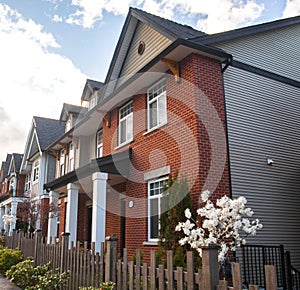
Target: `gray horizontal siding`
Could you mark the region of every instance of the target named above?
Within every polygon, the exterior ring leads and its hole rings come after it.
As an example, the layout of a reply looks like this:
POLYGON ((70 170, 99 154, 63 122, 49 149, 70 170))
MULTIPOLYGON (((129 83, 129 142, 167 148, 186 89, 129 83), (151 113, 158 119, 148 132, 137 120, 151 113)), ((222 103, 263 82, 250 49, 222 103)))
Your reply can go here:
POLYGON ((228 126, 232 187, 233 197, 244 196, 248 199, 248 204, 255 212, 255 216, 261 219, 264 227, 257 236, 249 237, 249 243, 264 244, 284 244, 286 249, 291 251, 293 264, 300 270, 300 90, 296 88, 231 67, 224 74, 228 126), (272 158, 274 162, 273 166, 267 166, 266 157, 272 158))
POLYGON ((118 84, 119 85, 125 81, 127 76, 132 75, 138 71, 143 67, 162 51, 169 45, 171 44, 171 40, 167 38, 155 30, 151 28, 147 25, 141 22, 139 22, 131 44, 127 54, 126 59, 121 72, 121 77, 123 77, 118 84), (140 41, 145 41, 145 52, 141 55, 138 54, 138 48, 140 41))
POLYGON ((234 59, 281 75, 287 77, 300 81, 299 58, 300 60, 300 24, 276 30, 262 33, 216 44, 215 46, 223 49, 227 52, 233 55, 234 59))

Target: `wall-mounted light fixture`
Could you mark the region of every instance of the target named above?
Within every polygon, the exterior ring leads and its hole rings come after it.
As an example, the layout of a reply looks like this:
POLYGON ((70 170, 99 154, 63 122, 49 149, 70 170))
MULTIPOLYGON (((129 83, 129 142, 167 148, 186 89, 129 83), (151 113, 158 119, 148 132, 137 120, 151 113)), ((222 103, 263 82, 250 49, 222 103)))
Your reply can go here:
POLYGON ((133 208, 134 206, 134 201, 130 200, 128 204, 129 208, 133 208))
POLYGON ((266 161, 267 165, 271 165, 270 166, 274 164, 272 163, 274 163, 272 158, 266 158, 266 161))

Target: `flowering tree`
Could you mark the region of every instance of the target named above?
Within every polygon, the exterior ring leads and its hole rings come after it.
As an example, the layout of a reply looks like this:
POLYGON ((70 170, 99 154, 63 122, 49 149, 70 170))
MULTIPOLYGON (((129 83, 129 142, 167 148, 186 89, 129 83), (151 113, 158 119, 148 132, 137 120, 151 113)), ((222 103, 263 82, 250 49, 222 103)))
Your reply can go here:
POLYGON ((248 219, 253 216, 253 211, 249 208, 244 208, 247 202, 246 198, 241 197, 234 199, 224 196, 217 200, 215 205, 209 198, 210 192, 205 190, 201 195, 202 201, 205 203, 203 207, 198 209, 197 212, 199 218, 196 222, 192 219, 190 210, 188 207, 185 211, 185 215, 187 219, 185 222, 180 222, 176 227, 176 231, 182 231, 186 236, 179 241, 180 245, 190 244, 191 247, 197 250, 200 256, 202 257, 202 252, 201 247, 211 244, 219 244, 220 248, 218 258, 220 262, 223 262, 229 250, 234 251, 241 245, 246 243, 245 238, 249 235, 255 235, 258 229, 262 229, 262 225, 258 219, 251 221, 248 219))

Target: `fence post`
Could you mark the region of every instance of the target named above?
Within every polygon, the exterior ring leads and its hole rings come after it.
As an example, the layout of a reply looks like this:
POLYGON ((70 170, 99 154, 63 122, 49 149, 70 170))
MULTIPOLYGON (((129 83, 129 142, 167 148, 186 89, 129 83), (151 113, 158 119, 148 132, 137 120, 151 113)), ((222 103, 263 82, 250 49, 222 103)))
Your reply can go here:
POLYGON ((60 272, 62 273, 66 271, 67 263, 68 252, 69 244, 69 239, 70 233, 63 232, 62 234, 61 245, 61 255, 60 272))
POLYGON ((288 251, 286 251, 286 259, 287 275, 287 283, 288 287, 287 288, 288 290, 292 290, 293 286, 292 272, 291 267, 291 263, 290 252, 288 251))
POLYGON ((286 272, 285 254, 284 251, 284 245, 280 245, 280 254, 281 264, 281 268, 283 284, 283 289, 288 289, 287 285, 286 272))
POLYGON ((202 269, 203 289, 210 290, 215 290, 218 284, 219 280, 219 272, 218 253, 219 245, 214 244, 210 244, 210 245, 202 247, 202 269))
POLYGON ((105 282, 110 282, 108 281, 116 282, 116 270, 117 250, 117 237, 113 236, 108 236, 110 237, 106 237, 106 246, 105 265, 105 282))
POLYGON ((34 247, 34 256, 35 266, 38 266, 39 264, 40 247, 41 237, 41 231, 42 230, 39 229, 35 230, 34 240, 35 238, 34 247))

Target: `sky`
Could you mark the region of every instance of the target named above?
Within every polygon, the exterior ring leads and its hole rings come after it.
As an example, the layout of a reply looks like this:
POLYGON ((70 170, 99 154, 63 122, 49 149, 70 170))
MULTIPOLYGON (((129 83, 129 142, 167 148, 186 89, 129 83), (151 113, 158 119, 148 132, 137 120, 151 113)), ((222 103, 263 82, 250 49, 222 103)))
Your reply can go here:
POLYGON ((83 87, 87 78, 104 82, 113 53, 130 6, 139 8, 162 17, 188 25, 207 33, 214 33, 288 17, 300 15, 300 0, 163 0, 34 0, 0 0, 0 157, 0 161, 5 159, 7 153, 23 153, 27 137, 31 124, 32 116, 40 116, 58 119, 64 102, 79 105, 83 87))

